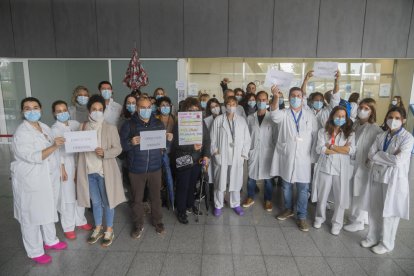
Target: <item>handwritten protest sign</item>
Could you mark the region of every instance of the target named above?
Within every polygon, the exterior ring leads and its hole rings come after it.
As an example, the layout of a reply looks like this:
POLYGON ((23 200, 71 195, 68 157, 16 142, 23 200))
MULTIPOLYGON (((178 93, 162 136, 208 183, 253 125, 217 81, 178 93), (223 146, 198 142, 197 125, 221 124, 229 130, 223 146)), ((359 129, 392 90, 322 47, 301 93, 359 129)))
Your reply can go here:
POLYGON ((64 133, 65 143, 65 149, 67 153, 85 152, 96 151, 94 150, 98 147, 97 138, 97 134, 96 130, 92 130, 88 131, 78 131, 66 132, 64 133))
POLYGON ((179 145, 187 145, 202 144, 203 129, 202 116, 202 112, 179 112, 178 115, 179 145))
POLYGON ((140 134, 140 150, 148 150, 155 149, 166 148, 166 130, 157 130, 153 131, 141 131, 140 134))

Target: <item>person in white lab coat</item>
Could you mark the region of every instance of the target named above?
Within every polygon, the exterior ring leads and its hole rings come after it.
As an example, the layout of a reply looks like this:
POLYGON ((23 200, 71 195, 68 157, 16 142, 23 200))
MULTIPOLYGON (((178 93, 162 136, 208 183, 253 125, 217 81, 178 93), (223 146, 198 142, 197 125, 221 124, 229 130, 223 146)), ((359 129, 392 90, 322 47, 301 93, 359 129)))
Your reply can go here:
POLYGON ((371 98, 366 98, 361 101, 357 112, 357 119, 352 126, 355 133, 355 143, 356 147, 355 154, 351 158, 351 164, 353 164, 353 175, 350 182, 351 204, 349 221, 352 223, 344 226, 344 230, 351 232, 359 231, 364 229, 364 224, 368 224, 368 212, 361 209, 363 202, 369 202, 369 187, 368 183, 369 171, 369 167, 367 163, 369 150, 374 142, 377 135, 382 132, 381 128, 376 124, 376 115, 375 100, 371 98))
POLYGON ((73 105, 69 107, 69 113, 72 120, 76 120, 80 123, 87 121, 89 113, 86 106, 88 102, 90 95, 88 88, 84 86, 79 85, 74 89, 71 101, 73 105))
POLYGON ((289 97, 290 107, 287 109, 280 110, 278 104, 280 91, 275 85, 272 88, 273 99, 270 112, 271 118, 278 126, 278 139, 273 156, 270 174, 272 176, 280 176, 282 179, 284 203, 284 210, 282 214, 278 215, 277 219, 282 221, 294 216, 293 207, 293 184, 296 183, 297 193, 297 198, 296 202, 297 208, 297 224, 300 230, 305 232, 309 230, 308 226, 306 222, 309 185, 311 178, 311 165, 314 152, 313 147, 317 138, 317 122, 315 116, 309 109, 303 108, 303 93, 300 87, 292 87, 289 92, 289 97))
POLYGON ((59 163, 57 151, 64 143, 64 137, 58 137, 54 138, 50 129, 48 126, 39 121, 41 117, 41 104, 39 100, 33 97, 29 97, 22 100, 21 105, 21 109, 24 119, 15 132, 12 143, 12 148, 14 156, 14 160, 11 164, 11 171, 14 205, 14 217, 20 222, 24 247, 29 258, 40 264, 45 264, 51 262, 51 257, 45 253, 44 249, 50 249, 61 250, 67 247, 67 243, 59 241, 56 235, 56 231, 54 223, 58 221, 57 211, 60 183, 59 163))
MULTIPOLYGON (((324 101, 324 97, 322 93, 318 92, 312 93, 312 98, 308 100, 310 100, 311 109, 315 115, 318 123, 318 129, 324 128, 330 114, 333 109, 334 108, 339 105, 340 101, 339 86, 339 82, 341 75, 339 69, 335 76, 334 85, 334 89, 328 94, 330 95, 328 104, 326 105, 324 101)), ((301 88, 304 93, 305 97, 306 97, 307 86, 310 79, 313 75, 313 69, 307 73, 303 82, 301 88)), ((304 104, 304 108, 308 108, 308 106, 304 104)))
POLYGON ((347 112, 344 107, 338 106, 332 110, 325 127, 318 131, 318 141, 315 149, 319 157, 315 170, 312 185, 312 202, 317 202, 314 227, 319 229, 326 219, 326 204, 331 190, 333 190, 334 202, 335 204, 334 213, 332 217, 332 223, 331 234, 338 235, 342 229, 345 209, 349 207, 349 182, 352 175, 352 169, 349 157, 355 153, 355 137, 352 128, 352 120, 347 116, 347 112))
POLYGON ((270 117, 270 112, 266 109, 269 101, 268 95, 265 91, 261 91, 256 94, 256 99, 257 111, 249 116, 247 120, 251 138, 251 145, 249 154, 248 169, 247 192, 247 197, 243 204, 243 207, 247 208, 254 204, 255 189, 257 180, 264 180, 264 207, 266 211, 272 211, 272 203, 273 181, 270 175, 270 170, 273 154, 277 139, 277 126, 270 117))
POLYGON ((408 176, 410 164, 411 153, 414 143, 414 137, 402 126, 406 121, 406 114, 405 110, 399 107, 392 107, 387 113, 384 122, 386 131, 378 135, 368 154, 368 157, 372 164, 369 180, 370 189, 369 216, 369 229, 368 234, 365 240, 361 241, 361 246, 371 249, 375 254, 383 254, 394 250, 395 239, 400 218, 409 220, 409 183, 408 176))
POLYGON ((119 125, 120 116, 122 112, 122 105, 118 103, 115 102, 112 97, 113 96, 113 92, 111 83, 107 81, 101 81, 98 85, 98 91, 99 89, 101 95, 105 100, 105 104, 106 106, 104 114, 105 121, 110 124, 118 127, 119 125))
POLYGON ((224 194, 227 189, 227 184, 229 184, 230 202, 230 206, 239 216, 244 215, 243 209, 240 205, 240 193, 243 183, 243 167, 244 161, 248 159, 251 140, 246 120, 236 113, 238 103, 234 95, 226 98, 225 102, 226 110, 225 114, 217 116, 213 123, 211 131, 211 151, 214 164, 214 182, 215 186, 214 193, 214 215, 220 217, 224 203, 224 194))
MULTIPOLYGON (((75 165, 75 153, 66 153, 65 148, 61 147, 59 150, 60 159, 61 175, 60 188, 61 192, 60 194, 62 202, 62 210, 60 210, 61 218, 61 222, 65 237, 68 239, 76 239, 75 226, 81 229, 88 231, 92 230, 92 226, 88 224, 84 214, 85 208, 78 206, 76 198, 76 191, 75 176, 76 172, 75 165)), ((59 100, 52 103, 52 110, 55 117, 56 121, 51 128, 54 137, 64 137, 65 132, 75 131, 79 129, 80 123, 74 120, 70 120, 70 116, 68 110, 67 103, 59 100)))

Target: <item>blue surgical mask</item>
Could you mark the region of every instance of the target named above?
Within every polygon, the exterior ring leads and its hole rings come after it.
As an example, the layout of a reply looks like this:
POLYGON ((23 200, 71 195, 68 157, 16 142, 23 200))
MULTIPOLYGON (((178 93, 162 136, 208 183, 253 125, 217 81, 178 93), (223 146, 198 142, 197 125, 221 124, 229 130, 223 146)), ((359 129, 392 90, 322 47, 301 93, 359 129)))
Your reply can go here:
POLYGON ((162 106, 160 109, 160 110, 163 116, 164 115, 169 115, 171 110, 171 107, 169 106, 162 106))
POLYGON ((58 121, 63 123, 64 122, 68 121, 70 117, 70 116, 69 112, 65 111, 67 112, 64 112, 56 114, 56 118, 58 121))
POLYGON ((323 102, 321 101, 314 101, 313 104, 312 103, 314 109, 318 110, 322 109, 323 105, 323 102))
POLYGON ((290 104, 292 108, 298 108, 300 107, 302 103, 302 99, 297 97, 293 97, 291 98, 290 99, 290 104))
POLYGON ((260 108, 262 110, 267 108, 267 103, 265 102, 257 102, 257 106, 259 110, 260 108))
POLYGON ((334 118, 334 123, 335 125, 340 127, 346 123, 346 118, 341 118, 338 117, 334 118))
POLYGON ((150 108, 146 109, 140 109, 139 112, 140 117, 144 119, 148 119, 150 118, 152 113, 152 109, 150 108))
POLYGON ((109 100, 110 99, 112 95, 112 91, 108 89, 103 89, 105 90, 101 90, 101 94, 102 96, 105 100, 109 100))
POLYGON ((155 97, 157 100, 163 97, 163 95, 156 95, 156 97, 155 97))
POLYGON ((256 105, 256 101, 248 101, 248 105, 252 108, 254 108, 256 105))
POLYGON ((200 103, 202 108, 205 109, 207 106, 207 102, 205 101, 201 101, 200 103))
POLYGON ((157 110, 157 107, 154 103, 151 107, 152 114, 153 112, 155 114, 157 110))
POLYGON ((284 103, 284 99, 283 98, 279 98, 279 105, 282 105, 284 103))
POLYGON ((77 101, 80 105, 84 106, 85 105, 88 103, 89 97, 85 96, 77 96, 77 101))
POLYGON ((235 96, 238 102, 240 102, 242 100, 242 96, 235 96))
POLYGON ((136 111, 136 105, 134 104, 128 104, 127 103, 126 108, 128 111, 128 112, 133 113, 136 111))
POLYGON ((33 110, 29 111, 25 111, 24 113, 24 116, 26 120, 31 122, 35 122, 39 121, 40 117, 41 119, 41 114, 40 110, 33 110))

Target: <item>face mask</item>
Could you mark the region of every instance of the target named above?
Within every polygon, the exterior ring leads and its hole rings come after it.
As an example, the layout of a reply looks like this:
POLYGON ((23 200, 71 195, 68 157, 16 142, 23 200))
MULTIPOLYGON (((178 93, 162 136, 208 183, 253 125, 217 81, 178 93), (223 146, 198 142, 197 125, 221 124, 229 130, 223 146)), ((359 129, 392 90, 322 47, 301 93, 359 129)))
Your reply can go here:
POLYGON ((318 110, 322 109, 323 105, 323 102, 321 101, 316 101, 314 102, 313 103, 313 108, 317 110, 318 110))
POLYGON ((105 90, 101 90, 101 94, 102 96, 105 100, 109 100, 110 99, 112 95, 112 91, 108 89, 103 89, 105 90))
POLYGON ((396 106, 397 105, 397 101, 395 100, 393 100, 392 103, 393 106, 396 106))
POLYGON ((128 112, 133 113, 136 111, 136 105, 134 104, 128 104, 127 103, 126 108, 128 111, 128 112))
POLYGON ((293 97, 291 98, 290 99, 290 105, 294 108, 298 108, 300 107, 302 103, 302 99, 297 97, 293 97))
POLYGON ((102 122, 104 118, 104 113, 101 111, 94 111, 90 113, 90 117, 93 121, 98 122, 102 122))
POLYGON ((69 112, 64 112, 56 114, 56 117, 58 121, 63 123, 64 122, 68 121, 70 117, 70 116, 69 112))
POLYGON ((163 97, 163 95, 156 95, 156 98, 157 100, 163 97))
POLYGON ((169 115, 171 110, 171 107, 169 106, 162 106, 160 110, 163 115, 169 115))
POLYGON ((240 102, 242 100, 242 96, 235 96, 238 102, 240 102))
POLYGON ((402 126, 402 122, 401 120, 391 119, 387 119, 387 121, 386 122, 388 127, 392 130, 398 129, 402 126))
POLYGON ((357 114, 359 118, 363 120, 364 119, 365 119, 369 118, 370 114, 370 111, 368 110, 364 110, 360 109, 359 111, 358 109, 358 114, 357 114))
POLYGON ((41 114, 40 110, 33 110, 29 111, 25 111, 24 113, 24 116, 26 120, 31 122, 35 122, 39 121, 40 117, 41 119, 41 114))
POLYGON ((338 117, 334 118, 334 123, 335 125, 340 127, 346 123, 346 118, 341 118, 338 117))
POLYGON ((207 105, 207 102, 203 101, 200 102, 202 108, 205 109, 207 105))
POLYGON ((265 109, 266 109, 267 105, 267 103, 265 102, 257 102, 257 105, 258 109, 262 110, 265 109))
POLYGON ((237 109, 237 107, 233 106, 229 107, 229 106, 226 108, 228 113, 235 113, 237 109))
POLYGON ((87 104, 88 102, 89 97, 85 96, 77 96, 77 102, 81 105, 83 106, 87 104))
POLYGON ((148 108, 149 109, 141 109, 139 110, 139 114, 142 119, 148 119, 150 118, 152 113, 152 109, 148 108))
POLYGON ((217 107, 212 108, 211 111, 212 114, 216 115, 220 114, 220 107, 216 106, 217 107))
POLYGON ((278 104, 281 105, 284 103, 284 99, 283 98, 279 98, 279 100, 278 104))
POLYGON ((152 105, 151 108, 152 113, 156 113, 157 109, 157 106, 156 105, 152 105))
POLYGON ((256 105, 256 101, 248 101, 248 105, 252 108, 254 108, 256 105))

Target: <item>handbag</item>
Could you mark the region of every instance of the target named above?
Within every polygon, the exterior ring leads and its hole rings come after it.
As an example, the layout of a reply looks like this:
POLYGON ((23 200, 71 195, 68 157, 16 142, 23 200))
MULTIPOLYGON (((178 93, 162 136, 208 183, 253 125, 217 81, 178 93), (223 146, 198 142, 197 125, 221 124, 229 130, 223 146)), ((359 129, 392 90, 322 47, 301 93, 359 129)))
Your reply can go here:
POLYGON ((189 168, 193 166, 193 159, 191 155, 187 154, 180 157, 176 158, 176 168, 179 170, 183 170, 189 168))

